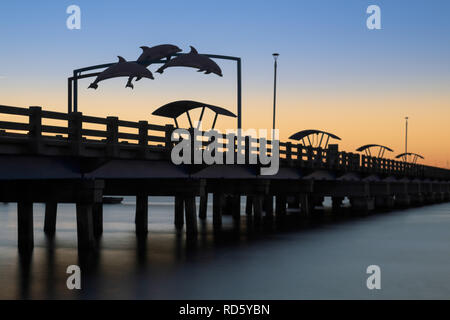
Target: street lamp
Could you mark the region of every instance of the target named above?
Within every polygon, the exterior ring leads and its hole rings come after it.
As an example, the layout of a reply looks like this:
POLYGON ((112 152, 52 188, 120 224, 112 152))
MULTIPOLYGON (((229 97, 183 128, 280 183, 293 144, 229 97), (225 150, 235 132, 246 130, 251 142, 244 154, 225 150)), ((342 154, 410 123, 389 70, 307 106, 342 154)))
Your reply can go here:
POLYGON ((273 53, 274 63, 274 85, 273 104, 273 130, 275 130, 275 124, 276 106, 276 89, 277 71, 277 61, 279 54, 277 53, 273 53))
POLYGON ((407 159, 407 144, 408 128, 408 121, 409 117, 407 117, 409 116, 405 117, 406 124, 405 125, 405 162, 407 159))

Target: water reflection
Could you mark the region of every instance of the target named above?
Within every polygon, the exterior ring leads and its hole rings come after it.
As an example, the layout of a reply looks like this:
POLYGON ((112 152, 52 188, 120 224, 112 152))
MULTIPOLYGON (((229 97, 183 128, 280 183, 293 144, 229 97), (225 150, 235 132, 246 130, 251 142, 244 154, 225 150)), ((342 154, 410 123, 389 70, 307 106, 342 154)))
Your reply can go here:
MULTIPOLYGON (((79 298, 89 299, 106 298, 140 299, 255 298, 359 298, 370 297, 363 286, 365 273, 356 271, 376 261, 389 266, 395 256, 397 266, 390 271, 394 274, 401 273, 402 264, 411 263, 411 257, 403 252, 413 252, 418 241, 433 253, 428 258, 429 265, 412 266, 411 279, 416 279, 420 270, 434 270, 430 291, 432 296, 450 291, 450 280, 446 270, 450 265, 450 258, 442 258, 444 249, 436 250, 431 237, 450 242, 450 236, 444 226, 450 227, 450 205, 446 204, 423 208, 370 215, 365 217, 353 217, 347 214, 333 215, 329 209, 316 212, 312 217, 306 219, 291 209, 284 218, 264 217, 258 222, 246 214, 235 220, 232 216, 224 216, 221 230, 213 228, 209 211, 207 221, 199 221, 198 237, 188 237, 184 231, 177 231, 172 224, 172 206, 165 204, 153 204, 150 211, 149 235, 138 238, 134 233, 134 204, 105 206, 105 223, 103 236, 98 239, 98 249, 88 252, 76 250, 76 233, 73 208, 63 206, 58 216, 56 237, 46 237, 42 231, 43 212, 40 207, 35 207, 35 248, 33 252, 19 255, 15 247, 15 226, 11 221, 12 209, 4 212, 9 222, 1 225, 0 252, 1 286, 16 290, 2 290, 0 298, 42 299, 79 298), (82 271, 82 291, 67 290, 67 267, 72 264, 78 264, 82 271), (410 222, 411 217, 423 217, 423 224, 410 222), (332 287, 328 289, 323 278, 332 279, 332 287), (396 248, 392 248, 386 239, 395 239, 396 248), (423 225, 434 225, 432 232, 423 229, 423 225), (435 278, 440 278, 439 287, 434 288, 435 278), (400 226, 409 220, 409 230, 400 226), (421 243, 420 235, 426 236, 421 243)), ((391 293, 396 298, 407 298, 407 284, 400 282, 391 293)), ((381 298, 390 298, 389 292, 381 298)))

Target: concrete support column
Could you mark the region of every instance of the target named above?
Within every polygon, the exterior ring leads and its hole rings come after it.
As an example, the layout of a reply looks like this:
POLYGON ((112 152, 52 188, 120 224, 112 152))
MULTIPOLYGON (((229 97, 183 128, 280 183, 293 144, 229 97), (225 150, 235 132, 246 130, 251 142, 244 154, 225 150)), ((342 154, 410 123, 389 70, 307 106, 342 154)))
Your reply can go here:
POLYGON ((207 194, 200 196, 199 214, 199 219, 204 220, 206 219, 207 215, 208 196, 207 194))
POLYGON ((276 215, 280 217, 286 215, 286 201, 287 203, 286 195, 282 194, 278 194, 280 195, 276 195, 276 215))
POLYGON ((436 201, 436 196, 434 192, 429 192, 424 195, 424 197, 425 203, 430 204, 434 204, 436 201))
POLYGON ((224 195, 224 196, 221 203, 222 203, 222 215, 232 215, 233 203, 233 196, 231 195, 224 195))
POLYGON ((414 194, 410 195, 410 204, 414 206, 420 206, 424 204, 424 198, 422 194, 420 193, 416 193, 418 194, 414 194))
POLYGON ((395 205, 399 207, 409 207, 411 204, 411 199, 409 195, 407 194, 396 194, 395 197, 395 205))
POLYGON ((28 252, 32 250, 34 246, 33 216, 33 202, 20 202, 17 204, 18 222, 18 248, 20 252, 28 252))
POLYGON ((376 196, 375 199, 375 208, 379 210, 389 210, 393 208, 395 204, 393 196, 376 196))
POLYGON ((352 197, 351 200, 352 209, 357 212, 360 213, 366 214, 375 209, 375 199, 372 197, 352 197))
POLYGON ((254 213, 254 218, 256 222, 260 221, 262 217, 263 200, 263 196, 261 195, 256 195, 253 197, 254 213))
POLYGON ((302 194, 300 194, 300 200, 301 214, 305 216, 309 216, 312 214, 313 208, 314 208, 309 195, 304 193, 302 194))
POLYGON ((76 206, 77 230, 78 249, 84 250, 94 248, 94 242, 93 221, 92 217, 93 213, 93 203, 77 203, 76 206))
POLYGON ((78 249, 81 250, 93 249, 95 246, 95 242, 93 220, 93 216, 94 206, 102 202, 102 198, 104 185, 104 182, 99 180, 92 181, 92 180, 81 181, 80 186, 77 186, 78 198, 76 205, 77 233, 78 245, 78 249))
POLYGON ((311 196, 313 206, 323 206, 324 198, 324 196, 312 195, 311 196))
POLYGON ((240 202, 240 195, 234 195, 232 198, 232 214, 234 219, 236 220, 240 220, 240 207, 241 209, 240 202))
POLYGON ((93 222, 94 236, 98 237, 102 235, 103 231, 103 203, 95 203, 93 206, 93 222))
POLYGON ((266 216, 270 218, 273 217, 273 197, 272 195, 268 195, 264 197, 264 204, 263 202, 264 209, 266 216))
POLYGON ((249 195, 247 195, 246 198, 246 207, 245 211, 247 215, 251 215, 253 210, 253 196, 249 195))
POLYGON ((332 197, 332 208, 333 212, 338 213, 340 213, 342 210, 341 206, 344 199, 344 197, 332 197))
POLYGON ((287 200, 288 208, 293 209, 298 209, 300 206, 300 201, 299 196, 295 195, 296 196, 291 196, 287 197, 287 200))
POLYGON ((136 196, 136 214, 135 218, 136 232, 139 235, 146 235, 148 232, 148 195, 144 194, 141 194, 136 196))
POLYGON ((222 210, 223 194, 219 193, 214 193, 213 196, 213 225, 216 229, 222 225, 222 210))
POLYGON ((181 229, 183 228, 184 222, 184 201, 182 197, 178 195, 176 196, 175 197, 175 215, 174 222, 176 229, 180 230, 181 229))
POLYGON ((193 235, 197 234, 197 220, 196 209, 195 196, 187 196, 184 201, 185 205, 185 209, 186 229, 186 233, 189 235, 193 235))
POLYGON ((45 212, 44 229, 44 233, 51 236, 55 234, 56 227, 57 207, 57 202, 47 202, 45 205, 45 212))

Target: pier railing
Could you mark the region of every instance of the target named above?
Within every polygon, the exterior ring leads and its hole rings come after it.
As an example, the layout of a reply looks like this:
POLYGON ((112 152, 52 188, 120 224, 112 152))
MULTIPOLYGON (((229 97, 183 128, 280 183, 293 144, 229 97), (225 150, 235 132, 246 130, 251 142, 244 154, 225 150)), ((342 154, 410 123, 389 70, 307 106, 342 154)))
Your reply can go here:
MULTIPOLYGON (((160 125, 150 124, 146 121, 135 122, 122 120, 116 117, 95 117, 76 112, 70 114, 44 110, 40 107, 23 108, 0 105, 0 154, 33 154, 109 158, 138 159, 168 159, 174 144, 171 139, 174 129, 173 125, 160 125)), ((279 156, 283 166, 334 170, 344 172, 359 172, 367 174, 381 174, 422 178, 450 180, 450 170, 432 167, 384 158, 372 157, 338 150, 338 145, 329 145, 328 149, 314 148, 297 143, 279 141, 279 156)), ((250 163, 251 155, 272 155, 272 141, 248 136, 240 138, 223 134, 217 134, 221 137, 218 142, 223 147, 217 152, 222 152, 225 160, 229 146, 233 146, 234 160, 241 154, 244 158, 246 163, 250 163)), ((203 132, 189 129, 190 139, 196 139, 204 150, 214 139, 203 136, 203 132)))

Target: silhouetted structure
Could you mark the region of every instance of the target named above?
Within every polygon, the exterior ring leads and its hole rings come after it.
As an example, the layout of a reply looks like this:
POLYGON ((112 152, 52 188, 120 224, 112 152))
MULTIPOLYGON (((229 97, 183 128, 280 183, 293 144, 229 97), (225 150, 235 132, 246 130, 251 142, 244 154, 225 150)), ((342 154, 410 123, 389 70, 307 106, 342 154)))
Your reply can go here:
MULTIPOLYGON (((0 201, 18 203, 18 246, 21 251, 33 249, 33 202, 46 203, 45 232, 51 234, 56 231, 57 203, 76 203, 78 245, 80 249, 92 248, 103 230, 102 196, 120 195, 136 196, 136 233, 143 237, 148 231, 148 196, 175 196, 174 223, 179 230, 185 225, 187 234, 193 237, 197 232, 196 195, 201 197, 199 218, 206 219, 207 194, 213 194, 213 224, 216 229, 221 226, 224 198, 229 197, 235 219, 240 216, 239 197, 247 196, 246 213, 259 222, 264 214, 268 219, 274 214, 281 219, 286 213, 287 200, 292 197, 298 199, 299 214, 311 216, 315 204, 320 203, 324 196, 332 196, 334 208, 339 208, 343 198, 348 197, 355 212, 367 212, 375 208, 388 209, 394 206, 409 206, 450 200, 450 170, 411 163, 338 151, 337 146, 327 149, 305 146, 300 143, 280 142, 280 167, 277 174, 270 176, 260 176, 261 163, 250 163, 247 156, 243 165, 208 165, 204 163, 191 165, 174 165, 169 157, 174 144, 171 140, 174 125, 159 126, 143 121, 136 122, 121 120, 116 117, 103 118, 84 115, 80 112, 64 113, 43 110, 39 107, 22 108, 0 105, 0 114, 25 116, 28 122, 0 121, 0 201), (67 126, 45 124, 50 120, 67 121, 67 126), (106 126, 106 129, 91 129, 94 125, 106 126), (274 195, 276 199, 275 211, 272 205, 274 195)), ((245 137, 245 154, 271 152, 261 147, 262 138, 245 137)), ((223 151, 231 151, 235 158, 239 151, 236 139, 228 141, 229 137, 222 134, 223 151)), ((189 130, 192 142, 199 139, 194 130, 189 130)), ((266 142, 273 146, 273 141, 266 142)))
POLYGON ((371 149, 374 148, 378 148, 377 158, 381 158, 383 157, 386 150, 390 152, 393 152, 393 150, 388 147, 376 144, 366 144, 368 145, 364 145, 356 149, 356 151, 360 152, 364 151, 367 156, 372 156, 372 152, 371 149))
POLYGON ((309 129, 311 130, 303 130, 296 133, 290 136, 289 139, 291 139, 299 141, 301 140, 303 145, 305 146, 318 147, 322 147, 322 141, 323 142, 325 143, 323 147, 324 148, 326 149, 330 138, 340 140, 342 139, 335 135, 334 134, 319 130, 309 129), (325 137, 327 138, 324 142, 323 139, 325 137), (319 141, 319 137, 320 135, 320 139, 319 141))
POLYGON ((214 73, 215 74, 222 77, 222 72, 219 66, 212 60, 208 57, 204 55, 199 54, 194 47, 190 46, 191 50, 188 54, 182 55, 175 58, 166 62, 163 66, 158 69, 157 72, 162 74, 166 68, 173 67, 189 67, 198 69, 198 72, 203 72, 206 74, 214 73))
POLYGON ((229 111, 221 107, 215 106, 200 102, 187 100, 181 100, 166 104, 155 110, 152 114, 154 115, 161 116, 173 119, 177 128, 179 128, 177 118, 183 114, 186 114, 191 128, 193 128, 193 124, 189 112, 190 110, 200 108, 202 109, 199 119, 197 120, 199 125, 203 118, 204 112, 206 108, 214 112, 215 114, 212 126, 212 129, 214 129, 218 116, 218 115, 222 115, 230 117, 236 117, 236 115, 229 111))
POLYGON ((402 157, 403 161, 407 162, 407 157, 410 156, 413 158, 412 161, 413 164, 417 163, 417 161, 420 157, 420 159, 424 159, 424 157, 422 155, 414 153, 408 152, 407 153, 403 153, 396 156, 397 159, 402 157))
MULTIPOLYGON (((142 46, 143 52, 137 61, 127 62, 128 63, 136 63, 142 66, 147 67, 152 64, 165 64, 158 70, 161 74, 165 68, 178 66, 198 68, 200 72, 203 71, 207 74, 212 73, 222 76, 222 72, 220 68, 212 59, 218 59, 235 61, 237 68, 237 128, 240 129, 242 124, 242 101, 241 58, 230 56, 211 54, 199 54, 196 49, 191 46, 191 52, 186 54, 180 53, 181 49, 173 45, 161 45, 150 48, 142 46), (165 60, 157 59, 164 54, 165 60), (154 58, 156 60, 145 60, 154 58), (171 59, 174 55, 176 57, 171 59)), ((143 76, 140 74, 135 74, 131 72, 127 73, 121 72, 112 77, 113 72, 108 72, 106 76, 101 74, 112 67, 117 68, 117 63, 106 63, 77 69, 73 70, 73 74, 68 79, 68 113, 78 112, 78 80, 93 77, 103 77, 90 85, 91 88, 97 88, 97 82, 109 78, 124 76, 129 76, 126 87, 134 88, 131 82, 135 76, 139 80, 143 76), (99 69, 104 69, 108 68, 102 72, 85 73, 86 72, 99 69)))

